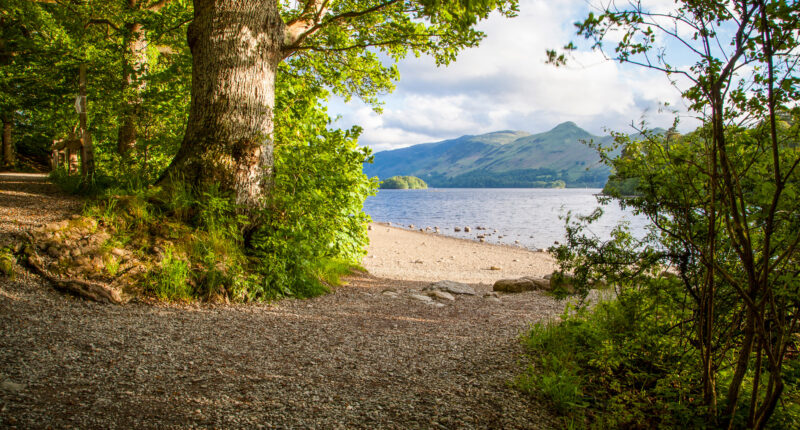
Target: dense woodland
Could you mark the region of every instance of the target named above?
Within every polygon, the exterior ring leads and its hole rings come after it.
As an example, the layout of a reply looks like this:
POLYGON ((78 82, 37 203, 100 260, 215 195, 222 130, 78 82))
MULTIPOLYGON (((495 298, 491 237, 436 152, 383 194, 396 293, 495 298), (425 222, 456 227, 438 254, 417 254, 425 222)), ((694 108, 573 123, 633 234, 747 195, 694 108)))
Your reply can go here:
MULTIPOLYGON (((330 94, 359 98, 380 109, 379 95, 392 90, 399 73, 393 63, 409 54, 433 56, 440 65, 455 60, 458 50, 478 44, 483 35, 473 25, 493 11, 513 17, 515 0, 381 0, 343 1, 125 0, 3 0, 0 12, 0 113, 3 123, 3 167, 55 166, 52 178, 68 190, 97 197, 84 214, 112 245, 135 252, 146 270, 131 278, 129 292, 171 300, 216 299, 242 301, 309 296, 325 292, 324 278, 352 267, 362 257, 367 239, 363 202, 378 186, 361 172, 369 151, 356 145, 360 129, 333 130, 324 103, 330 94)), ((561 267, 553 283, 584 298, 595 287, 614 288, 617 299, 591 308, 580 303, 565 313, 561 324, 535 326, 525 339, 531 365, 516 385, 548 401, 570 427, 621 428, 687 427, 732 428, 797 428, 800 424, 800 219, 797 202, 800 195, 800 90, 797 70, 800 6, 794 1, 677 1, 672 12, 654 14, 634 3, 628 10, 611 6, 577 24, 578 34, 613 60, 660 71, 675 80, 691 110, 704 125, 691 133, 651 133, 643 123, 640 140, 618 133, 614 150, 598 149, 622 187, 606 189, 620 203, 649 218, 653 226, 644 238, 637 238, 620 225, 609 242, 602 242, 584 229, 600 215, 568 219, 568 242, 550 249, 561 267), (672 63, 658 42, 672 38, 693 59, 689 65, 672 63)), ((548 52, 554 65, 569 63, 570 43, 564 53, 548 52)), ((548 182, 559 182, 555 172, 535 172, 548 182)), ((115 276, 113 256, 104 275, 115 276)))
POLYGON ((4 164, 57 164, 53 177, 73 191, 106 196, 102 214, 122 213, 108 222, 122 245, 129 245, 156 225, 174 221, 190 227, 184 239, 154 237, 176 243, 167 260, 153 266, 153 287, 161 297, 222 296, 242 300, 313 294, 323 288, 318 281, 320 270, 357 264, 365 249, 367 219, 361 210, 364 199, 378 187, 362 173, 361 164, 371 156, 355 143, 361 129, 332 130, 324 102, 330 94, 359 98, 380 110, 379 95, 391 91, 399 73, 393 63, 409 54, 433 56, 440 65, 454 60, 458 50, 475 45, 484 37, 473 25, 493 11, 512 17, 517 1, 339 1, 203 1, 199 0, 55 1, 3 0, 0 57, 4 70, 0 84, 0 108, 4 121, 4 164), (171 288, 190 277, 194 287, 171 288), (202 270, 183 271, 197 261, 202 270), (133 196, 119 205, 119 195, 133 196))

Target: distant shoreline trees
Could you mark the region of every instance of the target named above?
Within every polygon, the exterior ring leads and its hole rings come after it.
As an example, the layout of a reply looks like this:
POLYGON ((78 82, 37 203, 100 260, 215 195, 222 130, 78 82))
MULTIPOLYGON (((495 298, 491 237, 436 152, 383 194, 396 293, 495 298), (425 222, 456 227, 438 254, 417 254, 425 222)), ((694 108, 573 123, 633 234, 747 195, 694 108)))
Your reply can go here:
POLYGON ((384 189, 427 189, 428 185, 421 179, 413 176, 394 176, 383 180, 379 188, 384 189))

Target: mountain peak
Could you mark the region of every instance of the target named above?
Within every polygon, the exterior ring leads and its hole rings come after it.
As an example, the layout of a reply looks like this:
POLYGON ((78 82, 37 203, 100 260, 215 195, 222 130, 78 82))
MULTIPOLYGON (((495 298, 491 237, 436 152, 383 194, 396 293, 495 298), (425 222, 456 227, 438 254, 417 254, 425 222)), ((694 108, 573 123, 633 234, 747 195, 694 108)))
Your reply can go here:
POLYGON ((578 125, 571 121, 567 121, 557 125, 557 126, 552 129, 552 131, 558 131, 577 130, 584 131, 578 125))

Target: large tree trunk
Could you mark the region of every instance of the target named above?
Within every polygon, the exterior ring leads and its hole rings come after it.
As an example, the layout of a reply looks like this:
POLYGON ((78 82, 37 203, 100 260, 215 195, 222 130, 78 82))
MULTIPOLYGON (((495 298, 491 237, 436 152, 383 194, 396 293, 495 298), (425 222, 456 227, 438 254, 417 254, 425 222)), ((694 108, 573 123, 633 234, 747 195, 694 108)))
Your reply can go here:
POLYGON ((268 189, 273 165, 272 144, 275 72, 282 57, 281 51, 285 26, 280 16, 276 0, 241 1, 233 0, 194 0, 194 19, 188 30, 188 42, 193 56, 192 98, 186 134, 179 150, 160 182, 181 181, 201 189, 217 183, 222 190, 233 194, 237 203, 251 209, 259 206, 268 189))
POLYGON ((5 114, 2 118, 3 125, 2 146, 3 163, 2 164, 3 167, 12 167, 15 163, 15 152, 12 140, 12 135, 13 123, 10 115, 5 114))
MULTIPOLYGON (((123 61, 123 101, 121 122, 119 126, 117 148, 120 155, 125 155, 135 147, 137 139, 137 128, 142 102, 142 94, 146 87, 145 75, 147 71, 147 42, 145 30, 139 22, 125 23, 125 35, 123 61)), ((137 10, 138 6, 136 0, 128 0, 129 9, 137 10)))

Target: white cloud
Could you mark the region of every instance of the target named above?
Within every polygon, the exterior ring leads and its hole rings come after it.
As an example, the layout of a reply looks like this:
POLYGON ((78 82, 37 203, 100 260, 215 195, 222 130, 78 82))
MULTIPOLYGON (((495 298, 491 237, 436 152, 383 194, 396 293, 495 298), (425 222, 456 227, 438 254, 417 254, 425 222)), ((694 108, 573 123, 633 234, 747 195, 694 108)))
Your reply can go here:
POLYGON ((346 105, 338 99, 330 104, 331 113, 343 115, 337 126, 345 127, 355 124, 365 127, 360 142, 380 150, 505 129, 516 129, 541 133, 564 121, 572 121, 596 134, 602 134, 605 128, 624 131, 632 121, 637 122, 645 112, 654 126, 669 127, 673 116, 658 112, 659 102, 680 106, 680 96, 663 74, 607 61, 598 52, 580 51, 567 67, 558 68, 545 64, 545 49, 558 48, 575 37, 573 24, 589 11, 583 0, 551 2, 535 0, 522 0, 519 17, 510 20, 494 16, 479 26, 488 35, 480 47, 463 52, 455 63, 445 68, 436 68, 430 58, 411 58, 400 63, 401 79, 394 93, 385 97, 384 115, 378 115, 357 100, 346 105))

